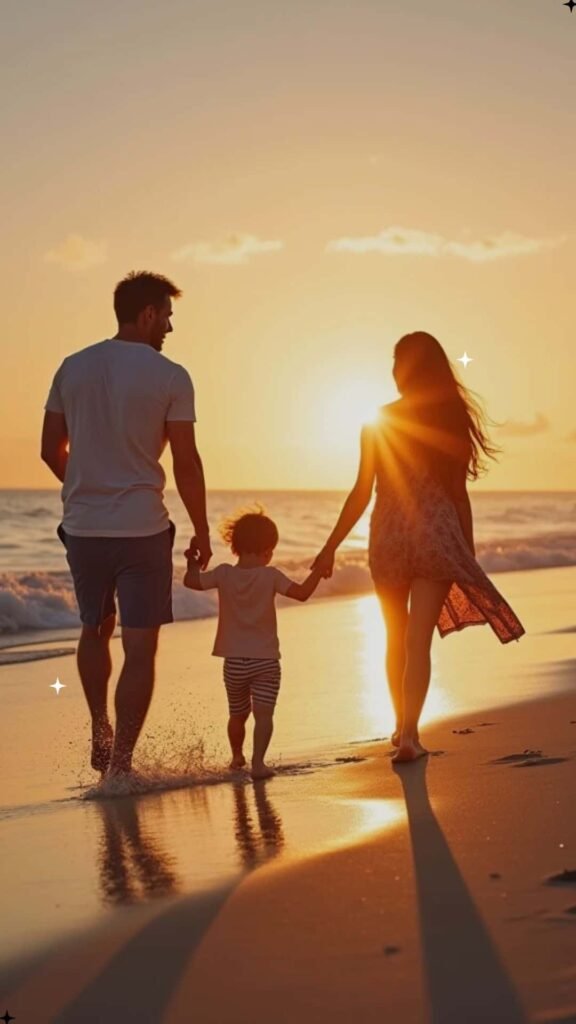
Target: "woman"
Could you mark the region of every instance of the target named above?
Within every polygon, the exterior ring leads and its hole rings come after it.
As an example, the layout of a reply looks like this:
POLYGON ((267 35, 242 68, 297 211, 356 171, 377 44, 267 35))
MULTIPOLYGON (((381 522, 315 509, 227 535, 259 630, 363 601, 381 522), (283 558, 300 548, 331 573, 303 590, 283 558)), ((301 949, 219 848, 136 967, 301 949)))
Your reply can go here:
POLYGON ((382 408, 375 423, 362 429, 360 464, 357 478, 331 534, 313 565, 331 574, 336 550, 368 506, 376 480, 376 499, 370 522, 369 565, 387 628, 386 669, 397 722, 392 742, 397 749, 394 762, 412 761, 427 753, 419 741, 418 724, 430 681, 430 649, 435 624, 441 637, 471 625, 488 623, 503 644, 526 633, 518 618, 475 560, 471 506, 466 490, 466 480, 479 478, 480 451, 492 458, 497 450, 486 438, 481 410, 457 377, 439 341, 423 331, 403 336, 395 346, 393 375, 401 398, 382 408))

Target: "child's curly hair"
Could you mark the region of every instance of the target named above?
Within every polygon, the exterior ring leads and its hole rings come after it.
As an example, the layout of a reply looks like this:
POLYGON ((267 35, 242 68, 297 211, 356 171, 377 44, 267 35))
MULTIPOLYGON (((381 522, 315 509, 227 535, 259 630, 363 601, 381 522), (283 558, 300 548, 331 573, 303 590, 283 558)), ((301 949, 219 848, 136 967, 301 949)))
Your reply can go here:
POLYGON ((257 502, 252 508, 242 510, 225 520, 220 527, 219 531, 223 539, 231 548, 235 555, 250 554, 262 555, 266 550, 275 548, 279 538, 278 530, 275 523, 265 513, 265 509, 257 502))

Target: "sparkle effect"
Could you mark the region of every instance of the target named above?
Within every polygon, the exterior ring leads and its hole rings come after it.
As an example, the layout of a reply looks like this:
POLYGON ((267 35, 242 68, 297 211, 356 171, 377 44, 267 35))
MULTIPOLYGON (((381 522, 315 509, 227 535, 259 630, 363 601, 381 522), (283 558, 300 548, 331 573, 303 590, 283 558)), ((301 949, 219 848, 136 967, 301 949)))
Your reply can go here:
MULTIPOLYGON (((467 367, 468 363, 474 360, 466 355, 468 354, 465 352, 463 356, 459 357, 457 361, 459 361, 463 363, 464 367, 467 367)), ((575 5, 576 7, 576 2, 575 5)))
MULTIPOLYGON (((58 696, 61 690, 61 689, 65 688, 65 684, 61 684, 59 678, 57 677, 56 683, 52 684, 51 683, 51 688, 55 689, 55 690, 58 696)), ((2 1019, 1 1017, 0 1020, 2 1019)))
POLYGON ((571 14, 576 4, 575 0, 567 0, 563 5, 568 7, 571 14))
POLYGON ((14 1021, 16 1018, 10 1015, 8 1011, 6 1010, 4 1016, 0 1017, 0 1021, 4 1021, 6 1023, 4 1024, 9 1024, 9 1022, 14 1021))

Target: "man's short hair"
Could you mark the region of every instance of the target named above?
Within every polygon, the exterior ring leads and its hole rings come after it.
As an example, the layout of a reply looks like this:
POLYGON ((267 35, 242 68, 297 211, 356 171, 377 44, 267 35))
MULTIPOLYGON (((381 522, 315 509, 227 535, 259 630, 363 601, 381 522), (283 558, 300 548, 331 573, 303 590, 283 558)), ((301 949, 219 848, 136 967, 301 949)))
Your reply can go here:
POLYGON ((119 324, 135 323, 139 315, 147 306, 152 305, 158 310, 162 307, 167 297, 179 298, 183 292, 165 276, 143 271, 132 271, 116 285, 114 292, 114 309, 119 324))

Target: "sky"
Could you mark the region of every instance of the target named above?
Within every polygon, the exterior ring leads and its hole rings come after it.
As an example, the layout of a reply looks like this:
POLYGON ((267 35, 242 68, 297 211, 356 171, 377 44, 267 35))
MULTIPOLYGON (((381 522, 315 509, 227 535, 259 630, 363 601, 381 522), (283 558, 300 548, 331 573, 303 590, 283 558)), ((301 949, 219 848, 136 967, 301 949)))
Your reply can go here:
MULTIPOLYGON (((0 410, 1 487, 61 487, 39 457, 43 407, 53 375, 65 355, 116 333, 111 296, 116 282, 134 268, 165 273, 183 289, 163 352, 190 370, 197 396, 197 436, 209 488, 348 488, 355 479, 360 425, 378 405, 399 398, 391 373, 393 345, 408 330, 433 332, 489 416, 489 436, 505 450, 471 490, 576 489, 576 447, 574 301, 576 274, 576 58, 576 15, 558 0, 409 3, 404 0, 121 0, 4 1, 0 61, 3 223, 0 375, 5 385, 0 410)), ((168 450, 163 459, 170 487, 173 481, 168 450)))

